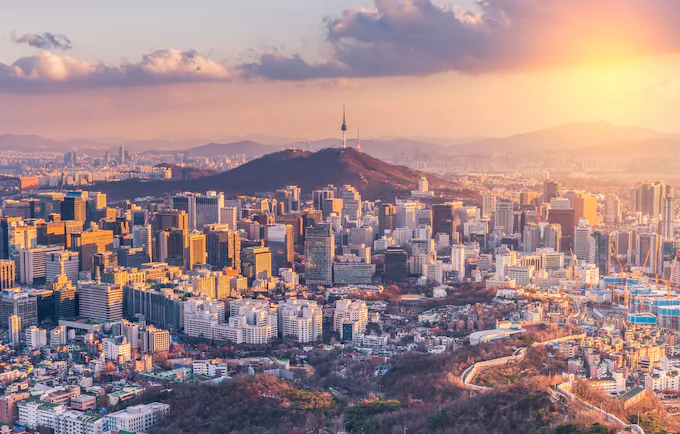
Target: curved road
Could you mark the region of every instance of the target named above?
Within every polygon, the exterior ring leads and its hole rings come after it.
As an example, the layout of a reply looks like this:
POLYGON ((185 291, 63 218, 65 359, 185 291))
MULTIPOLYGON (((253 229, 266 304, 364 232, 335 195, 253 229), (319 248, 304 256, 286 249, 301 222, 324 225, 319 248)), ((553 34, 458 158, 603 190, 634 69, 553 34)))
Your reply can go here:
MULTIPOLYGON (((491 388, 472 384, 471 383, 481 370, 522 360, 526 354, 527 347, 522 347, 515 350, 511 356, 507 356, 475 363, 466 368, 461 375, 460 379, 464 387, 468 389, 482 392, 491 390, 491 388)), ((624 428, 629 428, 637 434, 645 434, 644 430, 638 425, 632 424, 627 424, 614 415, 609 413, 605 412, 572 394, 567 390, 569 383, 568 382, 557 385, 556 392, 570 400, 577 400, 593 410, 599 411, 608 419, 620 425, 624 428)), ((554 343, 564 342, 583 339, 585 334, 573 335, 532 344, 531 347, 550 345, 554 343)))

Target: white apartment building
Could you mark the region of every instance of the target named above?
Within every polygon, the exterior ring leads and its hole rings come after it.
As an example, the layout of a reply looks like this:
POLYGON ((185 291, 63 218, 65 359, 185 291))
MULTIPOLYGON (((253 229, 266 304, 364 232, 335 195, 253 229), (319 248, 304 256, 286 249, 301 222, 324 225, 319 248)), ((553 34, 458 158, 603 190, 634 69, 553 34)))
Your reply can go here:
POLYGON ((147 433, 155 424, 169 413, 170 407, 168 404, 158 403, 152 403, 150 404, 143 404, 131 406, 123 410, 112 413, 106 417, 108 423, 108 427, 110 431, 120 430, 141 433, 147 433))
POLYGON ((305 343, 314 342, 320 339, 322 334, 322 327, 323 315, 322 310, 315 301, 303 300, 295 300, 293 299, 282 302, 278 305, 278 324, 280 336, 284 338, 290 338, 299 343, 305 343))
POLYGON ((365 331, 368 320, 368 309, 365 302, 355 300, 343 299, 337 301, 334 313, 334 331, 339 332, 341 339, 345 338, 345 331, 348 325, 352 330, 352 334, 356 334, 356 332, 362 333, 365 331))

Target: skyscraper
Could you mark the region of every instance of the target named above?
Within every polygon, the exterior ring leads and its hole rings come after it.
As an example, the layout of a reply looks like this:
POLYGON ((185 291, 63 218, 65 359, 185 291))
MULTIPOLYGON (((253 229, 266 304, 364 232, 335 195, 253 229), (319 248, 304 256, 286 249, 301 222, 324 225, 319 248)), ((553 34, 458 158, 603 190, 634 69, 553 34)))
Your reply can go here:
POLYGON ((11 260, 0 260, 0 290, 3 290, 14 287, 16 278, 15 271, 15 261, 11 260))
POLYGON ((620 200, 618 196, 613 194, 608 194, 605 199, 605 204, 604 221, 606 225, 615 225, 620 223, 622 218, 621 213, 621 204, 620 200))
POLYGON ((514 207, 511 201, 502 199, 498 201, 497 200, 494 221, 494 230, 500 230, 507 235, 512 235, 514 232, 514 207))
POLYGON ((241 245, 240 232, 233 230, 226 230, 208 227, 206 232, 207 254, 207 263, 216 268, 230 267, 240 271, 241 265, 240 255, 241 249, 241 245))
POLYGON ((555 181, 551 180, 547 180, 544 182, 543 203, 549 203, 552 198, 559 197, 561 196, 561 187, 559 183, 555 181))
POLYGON ((78 284, 78 291, 80 303, 80 315, 94 321, 118 321, 122 319, 123 315, 123 290, 121 285, 103 283, 99 280, 92 282, 83 282, 78 284))
POLYGON ((241 263, 243 274, 251 279, 265 279, 272 276, 272 255, 271 250, 267 247, 249 247, 242 250, 241 263))
POLYGON ((486 218, 490 218, 496 209, 496 196, 490 193, 486 193, 483 195, 482 206, 482 217, 486 218))
POLYGON ((588 262, 596 265, 599 269, 600 275, 606 276, 610 273, 611 253, 611 235, 602 231, 597 231, 590 235, 590 249, 588 262))
POLYGON ((580 225, 574 229, 573 244, 573 253, 578 259, 587 260, 589 259, 590 249, 590 237, 592 232, 592 228, 587 225, 580 225))
POLYGON ((72 220, 81 222, 85 222, 87 219, 87 194, 82 192, 71 192, 67 193, 61 206, 61 220, 72 220))
POLYGON ((381 237, 385 235, 386 231, 392 232, 395 228, 395 224, 396 210, 395 206, 391 204, 384 203, 380 205, 378 218, 379 224, 379 231, 378 236, 381 237))
POLYGON ((194 232, 189 234, 186 255, 185 265, 188 270, 192 270, 196 265, 205 265, 207 260, 206 255, 206 235, 200 232, 194 232))
POLYGON ((652 274, 656 273, 660 249, 659 237, 657 234, 647 233, 645 234, 639 234, 638 238, 636 259, 638 266, 642 267, 642 272, 648 274, 652 274))
POLYGON ((581 219, 587 220, 589 225, 594 226, 598 225, 597 216, 597 201, 596 197, 588 193, 581 193, 572 199, 572 206, 575 211, 575 217, 577 221, 581 219))
POLYGON ((311 227, 306 229, 304 244, 305 260, 305 283, 312 285, 332 285, 332 270, 335 246, 334 234, 329 224, 323 224, 315 227, 311 227))
POLYGON ((455 209, 461 207, 460 203, 449 202, 442 204, 435 204, 431 206, 432 216, 432 234, 435 235, 439 233, 444 233, 448 235, 452 238, 455 231, 455 224, 454 219, 455 209))
POLYGON ((523 248, 524 252, 532 253, 540 247, 541 235, 541 230, 539 226, 535 223, 528 223, 524 226, 523 235, 523 248))
POLYGON ((674 238, 674 198, 671 196, 667 196, 663 198, 662 205, 662 214, 660 224, 660 233, 661 237, 665 240, 669 240, 674 238))

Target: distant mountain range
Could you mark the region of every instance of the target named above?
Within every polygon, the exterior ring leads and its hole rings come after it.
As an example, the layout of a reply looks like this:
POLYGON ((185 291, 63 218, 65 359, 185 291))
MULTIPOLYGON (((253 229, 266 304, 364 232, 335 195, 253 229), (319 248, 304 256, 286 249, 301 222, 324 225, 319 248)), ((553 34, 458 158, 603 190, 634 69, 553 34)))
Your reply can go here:
MULTIPOLYGON (((638 127, 621 127, 602 122, 580 122, 562 125, 501 138, 467 139, 441 139, 413 138, 365 139, 361 141, 362 151, 375 157, 389 160, 398 157, 428 156, 436 158, 441 156, 461 154, 497 155, 501 154, 522 155, 550 152, 570 151, 575 149, 596 148, 615 143, 654 140, 666 140, 680 143, 680 135, 668 134, 638 127)), ((62 152, 75 150, 79 152, 101 154, 107 150, 115 152, 121 145, 132 152, 162 155, 184 152, 197 157, 214 157, 244 155, 250 159, 293 147, 307 151, 316 151, 328 148, 342 147, 341 139, 331 138, 309 141, 258 135, 251 135, 211 142, 204 139, 123 141, 116 143, 84 139, 60 141, 32 135, 18 135, 6 134, 0 136, 0 150, 35 152, 51 151, 62 152)), ((353 138, 347 141, 349 147, 357 147, 357 140, 353 138)))
POLYGON ((520 155, 560 151, 567 151, 584 148, 597 148, 614 142, 627 141, 639 141, 657 139, 680 140, 680 135, 667 134, 644 128, 614 126, 604 122, 584 122, 580 123, 572 123, 559 126, 501 138, 491 138, 455 146, 448 148, 458 153, 490 155, 495 154, 507 154, 520 155))
POLYGON ((94 184, 91 188, 106 193, 112 200, 129 199, 147 196, 157 196, 178 191, 197 191, 214 190, 223 191, 228 196, 271 192, 289 185, 298 185, 306 195, 329 184, 337 186, 348 184, 355 186, 364 198, 372 200, 379 199, 393 200, 397 196, 403 197, 416 188, 421 177, 426 175, 432 189, 455 195, 461 199, 477 199, 475 194, 461 190, 454 182, 402 166, 393 165, 351 148, 343 149, 328 148, 315 152, 286 150, 266 155, 234 169, 211 176, 185 181, 149 181, 131 180, 120 182, 94 184))

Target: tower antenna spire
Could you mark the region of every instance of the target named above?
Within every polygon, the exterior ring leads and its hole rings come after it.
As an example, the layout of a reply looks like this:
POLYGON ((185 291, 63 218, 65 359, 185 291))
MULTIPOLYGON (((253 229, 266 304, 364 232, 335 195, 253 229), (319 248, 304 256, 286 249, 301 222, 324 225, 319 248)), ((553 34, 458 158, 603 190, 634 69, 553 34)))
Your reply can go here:
POLYGON ((360 135, 360 131, 358 126, 357 129, 357 151, 360 152, 361 152, 360 135))
POLYGON ((346 149, 346 133, 347 129, 346 120, 346 116, 345 105, 343 105, 343 122, 341 128, 342 133, 343 149, 346 149))

